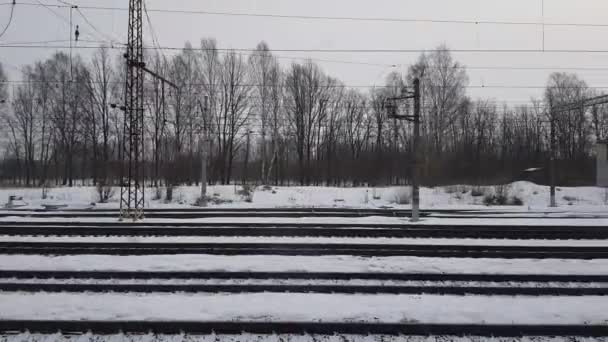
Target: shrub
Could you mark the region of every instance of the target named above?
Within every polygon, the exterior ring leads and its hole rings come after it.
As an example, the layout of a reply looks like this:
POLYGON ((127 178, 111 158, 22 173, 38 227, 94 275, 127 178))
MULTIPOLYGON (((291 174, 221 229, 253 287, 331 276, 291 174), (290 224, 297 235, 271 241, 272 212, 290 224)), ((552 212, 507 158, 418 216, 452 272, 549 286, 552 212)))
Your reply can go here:
POLYGON ((42 185, 42 196, 41 196, 43 200, 47 199, 48 198, 49 186, 48 182, 44 182, 42 185))
POLYGON ((381 197, 380 193, 378 193, 376 188, 373 188, 372 191, 372 199, 375 200, 380 200, 381 198, 381 197))
POLYGON ((251 203, 253 200, 253 195, 255 190, 254 186, 248 184, 244 184, 237 192, 237 195, 241 196, 242 199, 246 202, 251 203))
POLYGON ((155 190, 153 200, 158 200, 162 199, 162 190, 164 190, 160 187, 156 187, 155 190))
POLYGON ((488 206, 496 205, 500 206, 505 205, 514 205, 519 206, 523 205, 523 200, 519 197, 515 195, 511 196, 509 193, 510 185, 496 185, 494 193, 485 195, 483 201, 484 204, 488 206))
POLYGON ((485 189, 481 187, 476 187, 471 190, 471 196, 476 197, 480 197, 485 195, 486 193, 485 189))
POLYGON ((516 196, 512 196, 514 197, 511 197, 511 204, 517 206, 522 206, 524 204, 522 199, 516 196))
POLYGON ((194 204, 195 206, 206 207, 208 202, 209 198, 208 196, 199 196, 196 200, 194 204))
POLYGON ((218 196, 213 195, 215 196, 210 196, 200 197, 195 201, 195 205, 198 206, 207 206, 208 204, 219 205, 219 204, 232 203, 233 201, 228 199, 224 199, 218 196))
POLYGON ((171 202, 173 200, 174 188, 173 186, 167 186, 166 188, 166 192, 165 201, 167 202, 171 202))
POLYGON ((115 192, 114 188, 112 186, 108 185, 107 186, 105 182, 98 182, 96 186, 96 189, 98 197, 98 202, 101 203, 106 203, 114 196, 115 192))
POLYGON ((391 203, 400 204, 411 204, 411 189, 408 187, 397 187, 399 188, 394 188, 393 192, 392 197, 389 202, 391 203))
POLYGON ((496 203, 495 196, 492 194, 486 194, 483 199, 483 203, 484 205, 489 206, 496 205, 496 203))
POLYGON ((445 192, 448 194, 450 194, 458 192, 458 186, 455 185, 445 186, 445 192))
POLYGON ((574 202, 578 201, 578 198, 577 197, 565 195, 565 196, 561 197, 566 201, 570 202, 574 202))

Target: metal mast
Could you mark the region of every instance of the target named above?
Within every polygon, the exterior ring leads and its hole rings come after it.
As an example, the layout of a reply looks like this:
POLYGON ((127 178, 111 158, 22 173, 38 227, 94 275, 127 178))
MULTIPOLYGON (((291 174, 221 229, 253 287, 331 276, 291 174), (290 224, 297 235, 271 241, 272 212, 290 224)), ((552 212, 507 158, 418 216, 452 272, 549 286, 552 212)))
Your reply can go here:
POLYGON ((127 51, 124 56, 126 60, 125 113, 123 131, 121 185, 121 201, 120 205, 121 219, 129 219, 138 220, 144 217, 144 127, 143 103, 144 99, 143 92, 144 70, 145 66, 143 56, 143 24, 142 15, 143 5, 142 0, 129 0, 128 44, 127 51))

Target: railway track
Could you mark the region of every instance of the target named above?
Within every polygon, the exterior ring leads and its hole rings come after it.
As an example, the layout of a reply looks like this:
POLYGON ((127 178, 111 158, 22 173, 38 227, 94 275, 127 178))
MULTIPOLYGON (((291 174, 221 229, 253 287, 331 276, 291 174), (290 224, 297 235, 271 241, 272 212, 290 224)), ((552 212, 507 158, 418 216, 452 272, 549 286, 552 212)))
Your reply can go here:
POLYGON ((331 294, 335 293, 348 294, 419 294, 448 295, 474 295, 533 296, 608 296, 608 287, 554 287, 486 286, 412 286, 390 285, 328 285, 308 284, 304 285, 282 284, 136 284, 76 284, 54 283, 20 283, 16 282, 6 283, 0 283, 0 292, 66 292, 79 293, 83 292, 104 293, 260 293, 264 292, 283 293, 312 293, 331 294))
POLYGON ((0 291, 51 292, 136 292, 141 293, 160 292, 171 293, 175 292, 242 293, 274 292, 285 293, 411 294, 474 295, 582 296, 586 295, 603 296, 608 295, 608 275, 581 275, 577 276, 559 275, 489 274, 361 273, 249 272, 129 272, 29 271, 8 270, 0 272, 0 291))
POLYGON ((330 255, 385 256, 455 257, 465 258, 525 258, 544 259, 548 258, 567 259, 603 259, 608 258, 608 247, 532 246, 490 246, 468 245, 426 245, 404 244, 358 244, 336 243, 139 243, 117 242, 0 242, 0 254, 80 255, 84 254, 99 255, 153 255, 166 254, 170 255, 183 254, 244 255, 307 255, 311 256, 330 255))
MULTIPOLYGON (((219 217, 273 217, 277 218, 304 217, 356 217, 373 216, 396 217, 407 217, 411 216, 411 210, 405 209, 381 208, 178 208, 168 209, 146 209, 146 218, 162 218, 185 219, 219 217)), ((498 218, 505 219, 514 218, 528 218, 563 219, 567 213, 544 211, 522 211, 476 210, 446 209, 427 209, 420 212, 421 217, 427 217, 431 216, 445 218, 498 218)), ((0 209, 0 217, 10 217, 14 216, 40 218, 115 218, 119 216, 118 210, 114 209, 59 209, 55 210, 35 209, 0 209)), ((605 218, 605 216, 596 212, 582 215, 573 215, 572 217, 583 219, 605 218)))
POLYGON ((96 334, 136 333, 175 334, 187 333, 192 334, 240 334, 244 333, 265 334, 321 334, 325 335, 344 334, 369 335, 409 335, 480 336, 516 337, 527 336, 562 336, 595 337, 608 336, 608 325, 530 325, 506 324, 502 325, 492 324, 434 324, 412 323, 376 323, 354 322, 242 322, 235 321, 225 322, 163 321, 59 321, 37 320, 0 320, 0 331, 7 333, 14 333, 28 331, 32 333, 52 334, 60 332, 68 334, 90 332, 96 334))
POLYGON ((257 272, 251 271, 239 272, 211 271, 130 271, 56 271, 34 270, 0 270, 0 278, 39 279, 116 279, 125 280, 138 279, 142 280, 149 279, 181 279, 185 280, 228 279, 267 279, 286 280, 290 279, 305 280, 357 280, 412 281, 436 281, 445 282, 449 281, 472 282, 557 282, 608 282, 608 275, 575 275, 553 274, 489 274, 477 273, 473 274, 461 273, 401 273, 379 272, 257 272))
POLYGON ((0 226, 0 235, 13 236, 125 236, 133 237, 140 236, 213 236, 236 237, 240 236, 255 237, 376 237, 399 238, 452 238, 519 239, 550 239, 554 240, 579 239, 608 239, 608 228, 595 226, 491 226, 449 225, 424 225, 340 224, 289 224, 274 223, 270 224, 226 223, 203 223, 192 225, 169 224, 160 225, 142 224, 144 225, 73 223, 37 224, 29 223, 28 225, 3 222, 0 226))

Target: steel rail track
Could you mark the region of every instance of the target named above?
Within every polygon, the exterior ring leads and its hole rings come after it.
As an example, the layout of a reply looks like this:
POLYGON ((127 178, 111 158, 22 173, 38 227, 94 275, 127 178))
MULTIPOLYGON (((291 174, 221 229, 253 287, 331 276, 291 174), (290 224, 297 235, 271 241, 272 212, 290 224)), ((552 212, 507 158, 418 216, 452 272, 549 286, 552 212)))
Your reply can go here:
POLYGON ((446 295, 478 295, 527 296, 604 296, 608 295, 608 287, 511 287, 457 286, 412 286, 390 285, 327 285, 307 284, 303 285, 283 284, 83 284, 39 283, 37 284, 12 282, 14 283, 0 283, 0 291, 7 292, 61 292, 80 293, 84 292, 103 293, 196 293, 261 293, 265 292, 280 293, 308 293, 331 294, 337 293, 348 294, 423 294, 446 295))
POLYGON ((38 270, 0 270, 0 278, 37 279, 118 279, 122 280, 130 279, 236 279, 317 280, 383 280, 406 281, 459 281, 494 282, 608 282, 608 275, 591 275, 585 274, 581 275, 547 274, 489 274, 445 273, 405 273, 371 272, 265 272, 239 271, 234 272, 222 271, 86 271, 60 271, 38 270))
POLYGON ((222 227, 168 227, 114 226, 109 227, 77 226, 62 227, 56 226, 18 226, 0 225, 0 235, 15 236, 130 236, 224 236, 235 237, 239 236, 258 237, 376 237, 399 238, 462 238, 507 239, 550 239, 555 240, 578 239, 608 239, 608 229, 591 227, 578 227, 568 230, 549 227, 530 227, 523 229, 506 227, 489 229, 486 227, 424 226, 393 228, 359 228, 325 227, 299 226, 236 227, 232 226, 222 227))
MULTIPOLYGON (((200 212, 204 213, 211 212, 249 212, 331 212, 349 212, 398 213, 411 214, 411 209, 403 209, 386 207, 374 208, 367 208, 345 207, 340 208, 334 207, 253 207, 249 208, 245 207, 185 207, 181 208, 147 208, 145 212, 200 212)), ((79 213, 102 212, 118 213, 119 209, 103 208, 63 208, 55 209, 33 208, 19 208, 0 208, 0 212, 75 212, 79 213)), ((492 214, 517 213, 516 211, 468 209, 459 209, 438 208, 434 209, 422 209, 421 212, 430 213, 485 213, 492 214)), ((548 214, 557 213, 554 211, 527 211, 523 213, 540 214, 548 214)))
POLYGON ((191 334, 240 334, 244 333, 263 334, 316 334, 331 335, 335 334, 380 335, 413 335, 484 336, 509 337, 534 336, 564 336, 597 337, 608 336, 608 325, 530 325, 506 324, 502 325, 494 324, 440 324, 406 323, 322 322, 240 322, 236 321, 222 322, 169 321, 83 321, 17 320, 0 320, 0 331, 7 333, 25 332, 49 334, 60 332, 65 333, 85 333, 90 332, 96 334, 137 333, 176 334, 186 333, 191 334))
MULTIPOLYGON (((411 216, 411 210, 403 209, 341 208, 217 208, 182 208, 166 209, 152 209, 146 210, 146 218, 180 218, 184 219, 193 218, 222 217, 347 217, 379 216, 398 217, 411 216)), ((500 211, 445 209, 427 209, 421 211, 420 215, 424 217, 433 216, 441 218, 502 218, 506 219, 521 218, 532 218, 555 219, 565 218, 561 216, 546 216, 553 214, 568 214, 566 213, 540 211, 526 212, 500 211)), ((114 209, 60 209, 56 210, 34 209, 0 209, 0 217, 21 216, 21 217, 54 218, 62 217, 67 218, 85 217, 96 218, 109 218, 118 217, 118 211, 114 209)), ((591 219, 601 217, 606 217, 599 214, 590 213, 582 215, 573 215, 582 219, 591 219)))
MULTIPOLYGON (((225 217, 244 218, 256 217, 273 218, 291 218, 314 217, 332 217, 353 218, 374 216, 393 217, 409 217, 410 213, 384 213, 362 212, 283 212, 237 212, 233 213, 215 212, 204 213, 190 212, 166 212, 150 213, 146 212, 145 217, 149 219, 186 219, 209 218, 225 217)), ((582 220, 603 218, 607 217, 604 215, 586 215, 588 216, 574 215, 569 217, 559 216, 530 216, 526 213, 509 215, 505 214, 495 215, 490 214, 460 215, 446 215, 436 216, 431 213, 425 212, 418 214, 422 217, 427 217, 461 219, 469 219, 473 218, 486 219, 526 219, 561 220, 565 218, 574 218, 582 220)), ((33 213, 29 212, 19 213, 0 212, 0 218, 7 217, 54 218, 118 218, 118 213, 104 213, 84 212, 80 213, 70 212, 54 212, 50 211, 46 212, 33 213)))
POLYGON ((570 231, 578 230, 599 232, 608 230, 608 226, 582 225, 513 225, 463 224, 418 224, 370 223, 347 223, 325 222, 321 223, 263 222, 184 222, 177 221, 171 222, 106 222, 58 221, 0 221, 0 227, 7 227, 12 229, 16 227, 31 228, 53 227, 62 228, 151 228, 262 228, 313 228, 352 229, 356 228, 367 229, 421 229, 488 230, 505 230, 505 229, 522 231, 537 230, 570 231))
POLYGON ((608 247, 503 246, 453 245, 422 245, 406 244, 400 245, 386 244, 294 243, 164 243, 68 242, 0 242, 0 254, 9 254, 79 255, 83 254, 100 255, 119 255, 200 254, 231 255, 309 255, 313 256, 326 255, 387 256, 455 257, 484 258, 526 258, 543 259, 548 258, 571 259, 603 259, 608 258, 608 247))

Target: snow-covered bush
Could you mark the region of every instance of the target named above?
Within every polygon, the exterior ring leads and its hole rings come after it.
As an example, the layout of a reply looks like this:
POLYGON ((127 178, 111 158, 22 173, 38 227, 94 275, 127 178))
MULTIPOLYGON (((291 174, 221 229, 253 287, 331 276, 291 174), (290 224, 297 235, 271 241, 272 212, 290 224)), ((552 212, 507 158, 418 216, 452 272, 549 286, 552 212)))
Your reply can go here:
POLYGON ((241 196, 244 201, 250 203, 253 201, 253 195, 255 191, 255 186, 249 185, 250 184, 245 184, 237 191, 237 195, 241 196))
POLYGON ((445 192, 448 194, 455 194, 453 193, 463 194, 467 193, 470 189, 470 187, 466 185, 451 185, 445 187, 445 192))
POLYGON ((155 189, 153 200, 161 200, 162 198, 162 196, 163 188, 158 186, 155 189))
POLYGON ((389 203, 402 204, 411 204, 411 188, 409 187, 397 187, 392 189, 389 199, 389 203))
POLYGON ((101 181, 96 184, 96 190, 98 197, 98 202, 101 203, 106 203, 113 197, 115 193, 115 189, 110 185, 107 185, 105 182, 101 181))
POLYGON ((166 190, 165 202, 169 203, 170 202, 173 200, 174 188, 173 186, 168 186, 167 185, 166 190))
POLYGON ((477 186, 471 190, 471 196, 474 197, 479 197, 483 196, 487 193, 487 189, 485 187, 477 186))
POLYGON ((494 186, 494 193, 487 193, 484 197, 483 203, 488 206, 497 205, 523 205, 523 200, 516 195, 511 195, 511 185, 507 184, 502 184, 494 186))

